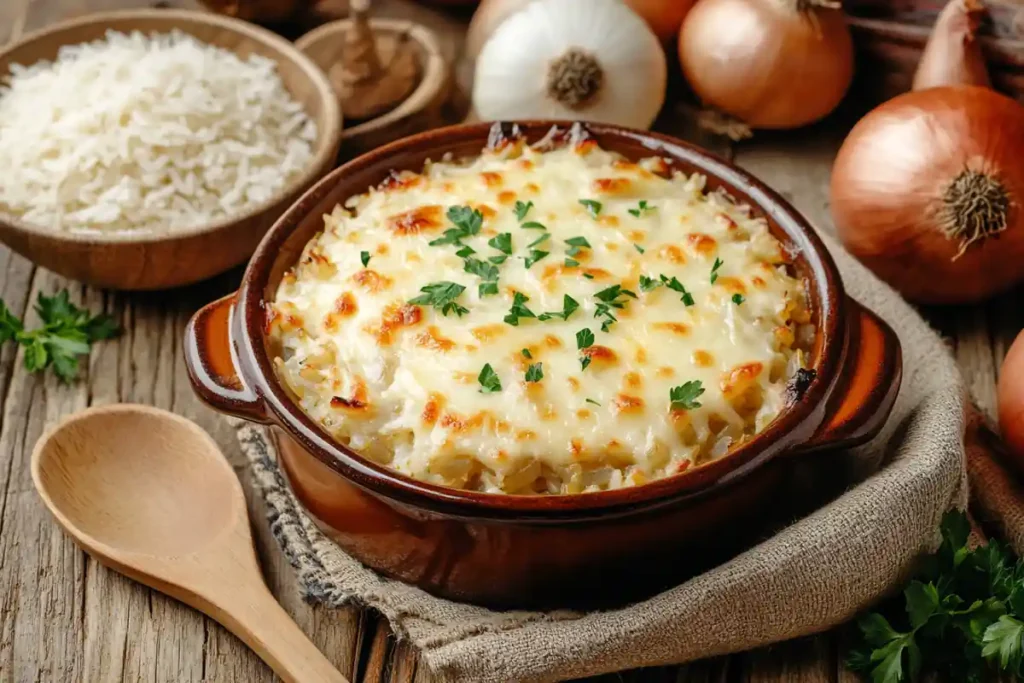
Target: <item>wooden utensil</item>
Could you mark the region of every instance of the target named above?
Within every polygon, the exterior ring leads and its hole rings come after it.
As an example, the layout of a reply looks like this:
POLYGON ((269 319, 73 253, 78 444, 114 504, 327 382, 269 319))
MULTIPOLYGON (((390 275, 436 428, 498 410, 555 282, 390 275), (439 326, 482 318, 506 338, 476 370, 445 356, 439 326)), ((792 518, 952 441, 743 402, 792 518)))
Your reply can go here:
POLYGON ((222 624, 246 643, 284 680, 291 683, 348 683, 324 657, 273 598, 262 579, 256 558, 243 493, 237 477, 214 441, 194 423, 161 409, 137 405, 113 405, 88 409, 71 416, 41 438, 32 453, 32 478, 43 500, 61 526, 95 559, 127 576, 189 604, 222 624))

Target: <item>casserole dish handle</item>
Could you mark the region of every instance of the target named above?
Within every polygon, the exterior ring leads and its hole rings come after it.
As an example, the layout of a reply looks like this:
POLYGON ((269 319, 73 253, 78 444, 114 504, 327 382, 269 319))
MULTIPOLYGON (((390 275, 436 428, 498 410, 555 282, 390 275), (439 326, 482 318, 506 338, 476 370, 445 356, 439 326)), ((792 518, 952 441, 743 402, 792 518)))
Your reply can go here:
POLYGON ((878 434, 890 414, 900 387, 902 372, 902 355, 900 342, 892 328, 875 314, 851 298, 847 298, 849 323, 839 385, 829 403, 826 419, 807 443, 797 449, 799 453, 828 449, 848 448, 865 443, 878 434))
POLYGON ((201 308, 190 320, 185 330, 184 353, 189 378, 194 390, 200 399, 217 411, 261 423, 268 423, 269 419, 259 396, 243 382, 238 373, 231 341, 231 320, 237 294, 231 294, 201 308))

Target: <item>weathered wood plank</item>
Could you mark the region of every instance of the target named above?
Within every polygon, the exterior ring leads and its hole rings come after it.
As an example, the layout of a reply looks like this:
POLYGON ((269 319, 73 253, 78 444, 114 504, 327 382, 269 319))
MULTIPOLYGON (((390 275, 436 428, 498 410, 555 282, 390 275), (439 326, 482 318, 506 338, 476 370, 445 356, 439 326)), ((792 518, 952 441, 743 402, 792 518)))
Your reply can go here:
POLYGON ((753 683, 833 683, 836 679, 835 660, 835 649, 832 638, 826 634, 782 643, 737 656, 743 673, 741 679, 753 683))

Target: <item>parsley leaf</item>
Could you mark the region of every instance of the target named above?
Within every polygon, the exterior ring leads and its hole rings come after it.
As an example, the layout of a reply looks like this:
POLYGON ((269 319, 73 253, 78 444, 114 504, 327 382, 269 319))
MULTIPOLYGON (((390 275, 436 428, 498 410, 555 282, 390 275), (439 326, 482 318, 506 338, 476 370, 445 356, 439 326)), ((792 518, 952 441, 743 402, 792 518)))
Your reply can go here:
POLYGON ((574 259, 566 258, 564 261, 564 266, 572 268, 580 266, 580 262, 574 259))
POLYGON ((635 243, 633 243, 633 245, 637 252, 641 253, 639 254, 643 254, 645 253, 645 249, 639 245, 635 243))
POLYGON ((542 321, 546 321, 557 317, 567 321, 573 312, 579 308, 579 303, 567 294, 563 296, 563 310, 558 312, 546 312, 540 315, 538 319, 542 321))
POLYGON ((496 265, 501 265, 507 260, 508 256, 504 254, 488 257, 488 261, 496 265))
POLYGON ((586 238, 582 236, 577 236, 565 240, 566 243, 573 247, 582 247, 591 248, 590 244, 586 238))
POLYGON ((637 208, 627 210, 629 211, 627 212, 637 218, 638 218, 642 215, 654 210, 657 207, 649 207, 647 200, 640 200, 637 208))
POLYGON ((478 377, 478 381, 481 386, 481 393, 494 393, 502 390, 500 379, 489 363, 484 365, 478 377))
POLYGON ((732 295, 731 299, 736 305, 740 305, 744 303, 745 299, 740 293, 736 293, 732 295))
POLYGON ((585 402, 595 405, 600 406, 602 405, 598 402, 592 399, 586 397, 585 402))
POLYGON ((476 251, 471 247, 467 245, 463 245, 455 254, 459 257, 464 258, 476 253, 476 251))
POLYGON ((487 280, 497 280, 499 273, 498 268, 493 264, 473 258, 466 258, 464 262, 464 268, 465 272, 476 275, 482 279, 487 280))
POLYGON ((522 356, 526 358, 527 359, 532 359, 532 355, 528 348, 523 348, 521 351, 522 356))
POLYGON ((488 245, 508 255, 512 255, 512 237, 511 233, 501 233, 488 241, 488 245))
POLYGON ((710 283, 714 285, 719 276, 718 271, 724 263, 722 260, 716 257, 715 261, 712 268, 710 276, 710 283))
POLYGON ((589 199, 580 199, 578 203, 585 207, 593 218, 596 218, 600 214, 603 207, 601 203, 595 200, 589 199))
POLYGON ((582 350, 591 347, 595 340, 594 334, 587 328, 583 328, 576 333, 576 337, 577 349, 582 350))
POLYGON ((542 363, 534 363, 529 366, 525 374, 525 381, 530 382, 539 382, 543 377, 542 363))
POLYGON ((412 305, 431 306, 441 311, 442 315, 446 316, 453 312, 460 317, 470 311, 454 301, 464 292, 465 287, 459 284, 447 281, 441 281, 426 285, 419 290, 424 293, 408 301, 412 305))
POLYGON ((538 250, 530 250, 524 260, 525 264, 525 268, 529 269, 533 264, 549 255, 550 252, 538 250))
POLYGON ((547 230, 546 226, 541 223, 534 221, 530 221, 521 224, 520 227, 524 229, 534 229, 547 230))
POLYGON ((462 239, 478 234, 482 226, 483 216, 481 212, 468 206, 451 206, 445 215, 456 227, 445 230, 442 237, 429 242, 429 246, 440 246, 450 244, 465 247, 461 242, 462 239))
POLYGON ((590 280, 594 279, 594 275, 593 275, 589 273, 583 273, 583 277, 590 280))
POLYGON ((687 307, 694 305, 694 300, 691 293, 682 285, 674 275, 670 280, 663 273, 660 277, 661 281, 670 289, 678 292, 682 295, 681 300, 687 307))
POLYGON ((517 220, 521 222, 533 206, 533 202, 531 201, 524 203, 521 201, 517 200, 514 206, 514 210, 517 220))
MULTIPOLYGON (((513 297, 513 303, 509 312, 504 318, 504 322, 512 326, 518 326, 520 318, 534 318, 538 317, 524 304, 529 300, 527 296, 517 291, 513 297)), ((529 352, 524 349, 524 356, 529 352)))
POLYGON ((0 343, 13 340, 25 347, 24 364, 27 370, 34 372, 52 367, 59 379, 66 383, 72 381, 78 374, 80 362, 79 357, 89 352, 93 342, 114 337, 119 331, 119 325, 107 314, 93 315, 87 310, 78 307, 70 301, 69 292, 65 289, 50 298, 40 293, 34 307, 42 322, 42 326, 32 330, 25 330, 22 322, 9 310, 4 302, 0 299, 0 343))
POLYGON ((639 276, 639 284, 641 292, 649 292, 663 285, 663 283, 653 278, 643 275, 639 276))
POLYGON ((360 255, 360 259, 363 266, 365 268, 367 267, 371 257, 370 253, 367 251, 361 251, 360 255))
POLYGON ((594 317, 604 317, 605 319, 601 327, 602 332, 608 332, 612 324, 618 321, 612 312, 612 309, 623 309, 625 306, 625 302, 621 297, 625 296, 633 298, 638 298, 635 293, 618 285, 613 285, 594 294, 600 302, 595 307, 594 317))
POLYGON ((528 243, 528 248, 532 248, 538 245, 543 243, 549 239, 550 239, 550 233, 544 233, 544 234, 529 244, 528 243))
POLYGON ((702 395, 705 391, 700 380, 693 380, 670 389, 671 410, 687 410, 699 408, 702 404, 696 400, 702 395))

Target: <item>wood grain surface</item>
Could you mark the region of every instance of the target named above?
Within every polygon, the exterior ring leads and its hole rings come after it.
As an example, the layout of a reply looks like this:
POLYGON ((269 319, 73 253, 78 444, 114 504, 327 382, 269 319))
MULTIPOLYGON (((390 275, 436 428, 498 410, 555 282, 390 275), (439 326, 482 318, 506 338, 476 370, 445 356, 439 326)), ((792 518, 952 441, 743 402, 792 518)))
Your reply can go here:
MULTIPOLYGON (((229 427, 191 395, 181 356, 181 335, 190 312, 237 285, 238 270, 196 287, 157 294, 128 295, 104 293, 55 276, 0 247, 0 296, 15 313, 37 321, 31 306, 38 292, 50 293, 67 286, 77 303, 113 314, 126 329, 120 338, 96 345, 79 382, 70 386, 24 371, 21 355, 10 343, 0 350, 0 683, 65 681, 93 683, 210 682, 268 683, 276 678, 244 645, 219 625, 162 595, 133 583, 89 560, 51 519, 31 487, 28 455, 42 431, 62 416, 87 406, 126 401, 157 405, 194 420, 216 439, 243 480, 264 574, 274 595, 340 671, 356 683, 431 683, 433 679, 406 644, 397 642, 380 615, 354 608, 327 610, 304 604, 289 566, 269 534, 262 502, 252 494, 243 460, 229 427)), ((712 148, 739 163, 781 192, 822 229, 830 230, 827 187, 831 163, 850 121, 842 113, 817 126, 794 133, 761 135, 734 147, 696 132, 690 113, 680 106, 664 113, 657 128, 712 148)), ((840 630, 748 653, 676 667, 618 673, 594 679, 603 683, 853 683, 857 679, 842 668, 844 633, 840 630)), ((996 372, 1007 347, 1024 323, 1019 290, 973 308, 924 310, 925 315, 947 337, 983 411, 994 416, 996 372)), ((66 17, 97 10, 146 5, 143 0, 0 0, 0 42, 66 17)), ((447 58, 458 56, 466 17, 441 14, 405 0, 378 0, 379 14, 425 22, 442 36, 447 58)), ((193 0, 174 0, 172 6, 195 7, 193 0)))

